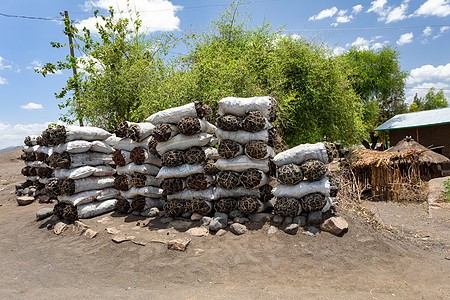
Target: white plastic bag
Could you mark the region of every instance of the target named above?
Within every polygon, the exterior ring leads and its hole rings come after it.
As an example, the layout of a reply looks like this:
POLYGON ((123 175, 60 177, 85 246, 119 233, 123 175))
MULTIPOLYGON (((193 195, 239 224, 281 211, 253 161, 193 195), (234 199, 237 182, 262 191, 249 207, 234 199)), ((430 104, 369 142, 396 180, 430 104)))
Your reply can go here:
POLYGON ((79 205, 77 208, 78 216, 80 219, 92 217, 100 215, 114 210, 116 204, 118 200, 114 199, 110 199, 105 201, 95 202, 79 205))
POLYGON ((253 196, 259 198, 260 198, 261 194, 259 190, 260 189, 246 189, 243 187, 238 187, 234 189, 230 190, 227 190, 221 187, 216 187, 214 193, 214 199, 217 200, 221 198, 225 198, 232 197, 232 198, 246 196, 253 196))
POLYGON ((114 198, 116 198, 120 195, 120 191, 119 191, 114 188, 108 188, 101 190, 101 193, 97 196, 96 200, 98 201, 102 201, 114 198))
POLYGON ((211 201, 215 200, 214 195, 214 189, 213 187, 209 187, 208 189, 197 191, 186 188, 180 192, 174 194, 168 195, 167 194, 167 199, 170 200, 176 199, 183 200, 203 199, 206 200, 211 201))
POLYGON ((131 163, 124 166, 116 166, 116 170, 117 174, 121 175, 122 174, 127 174, 138 173, 150 175, 157 175, 160 169, 160 168, 154 165, 149 164, 137 165, 133 163, 131 163))
POLYGON ((86 178, 92 175, 96 169, 95 167, 91 166, 83 166, 81 167, 69 169, 55 169, 54 172, 56 178, 59 179, 79 179, 86 178))
POLYGON ((148 147, 148 141, 151 137, 150 135, 140 142, 136 142, 131 139, 127 138, 122 139, 114 145, 115 150, 116 149, 130 151, 136 147, 142 147, 145 149, 149 148, 148 147))
POLYGON ((269 118, 273 104, 269 96, 265 96, 261 97, 251 97, 247 98, 229 97, 224 98, 219 101, 218 104, 219 107, 218 112, 219 115, 225 115, 229 114, 237 116, 245 116, 245 113, 249 111, 258 111, 262 112, 265 117, 269 118))
POLYGON ((112 155, 110 154, 94 152, 87 152, 85 153, 75 154, 71 154, 70 159, 71 157, 71 166, 72 168, 89 165, 89 166, 106 165, 111 163, 112 161, 112 155))
POLYGON ((296 164, 300 164, 307 160, 312 159, 320 160, 322 162, 326 164, 328 163, 328 158, 326 148, 323 143, 320 142, 315 144, 303 144, 287 150, 282 152, 278 154, 274 157, 273 162, 279 167, 288 164, 292 163, 296 164))
POLYGON ((163 191, 163 190, 157 187, 149 186, 144 186, 146 187, 138 188, 133 187, 126 191, 120 191, 120 193, 122 197, 130 199, 136 197, 134 196, 140 195, 151 198, 160 198, 163 191))
POLYGON ((185 117, 197 117, 197 114, 194 103, 189 103, 189 104, 160 111, 150 116, 145 121, 150 122, 155 125, 160 124, 166 123, 177 124, 178 121, 185 117))
POLYGON ((72 154, 79 153, 84 153, 90 150, 91 146, 91 142, 84 140, 74 140, 53 147, 53 151, 57 153, 67 152, 72 154))
POLYGON ((194 135, 188 136, 182 134, 178 134, 169 140, 165 142, 157 144, 156 148, 157 152, 161 155, 170 150, 185 150, 195 146, 202 147, 208 144, 213 136, 212 134, 202 132, 194 135))
POLYGON ((113 176, 109 176, 107 177, 91 177, 80 179, 78 179, 74 180, 75 184, 75 193, 92 190, 99 190, 114 186, 114 178, 113 176))
POLYGON ((90 150, 93 151, 103 153, 109 153, 107 154, 113 153, 114 149, 105 141, 101 141, 97 140, 91 142, 91 146, 90 150))
POLYGON ((78 193, 75 194, 70 196, 66 195, 63 195, 57 196, 58 201, 71 204, 75 206, 87 203, 94 201, 101 192, 100 190, 89 190, 91 191, 86 191, 78 193))
POLYGON ((268 172, 269 170, 268 159, 260 160, 255 160, 251 159, 245 155, 241 155, 231 159, 220 159, 216 161, 215 166, 220 170, 229 170, 239 172, 245 171, 246 170, 252 168, 258 169, 264 172, 268 172))
POLYGON ((300 198, 308 194, 313 193, 320 193, 328 197, 330 193, 330 183, 327 177, 326 177, 321 180, 313 182, 305 181, 299 183, 299 184, 291 186, 280 184, 275 187, 272 192, 275 197, 289 197, 300 198))
POLYGON ((66 132, 66 141, 81 140, 93 141, 94 140, 104 140, 111 136, 112 134, 103 129, 95 127, 86 126, 82 127, 80 126, 68 125, 70 126, 65 126, 66 132))
POLYGON ((234 132, 230 131, 226 131, 219 128, 217 128, 216 133, 217 137, 221 140, 229 139, 230 140, 235 141, 243 145, 253 140, 260 140, 266 143, 268 142, 269 135, 267 130, 263 130, 254 133, 241 130, 235 131, 234 132))
POLYGON ((186 177, 192 174, 199 173, 203 173, 203 166, 199 164, 197 165, 186 164, 182 164, 182 165, 175 167, 171 167, 163 166, 159 171, 157 176, 155 177, 158 179, 162 179, 176 177, 186 177))

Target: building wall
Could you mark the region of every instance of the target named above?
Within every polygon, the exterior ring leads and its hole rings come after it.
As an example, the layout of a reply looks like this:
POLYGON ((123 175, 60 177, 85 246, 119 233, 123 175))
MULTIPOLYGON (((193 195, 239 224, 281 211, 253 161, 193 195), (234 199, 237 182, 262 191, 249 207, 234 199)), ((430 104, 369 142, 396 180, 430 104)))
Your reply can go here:
POLYGON ((389 133, 390 143, 391 147, 394 146, 401 140, 407 136, 411 136, 414 140, 426 147, 432 146, 444 146, 441 154, 449 158, 450 158, 450 124, 445 124, 443 125, 437 125, 422 127, 390 130, 389 133))

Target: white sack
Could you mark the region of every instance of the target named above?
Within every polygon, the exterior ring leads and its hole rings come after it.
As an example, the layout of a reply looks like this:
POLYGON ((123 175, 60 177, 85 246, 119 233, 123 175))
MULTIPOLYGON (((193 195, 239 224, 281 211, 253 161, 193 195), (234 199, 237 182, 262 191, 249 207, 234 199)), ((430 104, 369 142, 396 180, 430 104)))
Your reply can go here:
POLYGON ((31 167, 37 167, 35 168, 44 167, 49 167, 46 163, 39 161, 25 161, 25 165, 31 167))
POLYGON ((38 181, 40 177, 38 176, 27 176, 26 179, 28 181, 38 181))
POLYGON ((189 103, 189 104, 160 111, 148 117, 146 121, 151 123, 155 125, 160 124, 166 123, 177 124, 178 121, 185 117, 197 117, 197 114, 194 103, 189 103))
POLYGON ((211 159, 216 160, 221 158, 218 152, 217 148, 209 147, 203 147, 204 152, 207 160, 211 159))
POLYGON ((162 179, 176 177, 186 177, 192 174, 199 173, 203 173, 204 171, 203 166, 200 164, 196 165, 186 164, 182 164, 182 165, 175 167, 171 167, 163 166, 159 171, 157 176, 155 177, 158 179, 162 179))
POLYGON ((128 199, 133 198, 138 195, 140 195, 151 198, 160 198, 163 191, 163 190, 157 187, 149 186, 144 186, 146 187, 138 188, 133 187, 126 191, 120 191, 121 196, 128 199))
POLYGON ((174 194, 168 195, 167 194, 167 199, 170 200, 176 199, 183 200, 203 199, 206 200, 211 201, 215 200, 214 195, 214 189, 213 187, 209 187, 208 189, 197 191, 186 188, 180 192, 174 194))
POLYGON ((130 151, 136 147, 142 147, 145 149, 149 148, 148 147, 148 141, 151 137, 151 135, 140 142, 136 142, 131 139, 127 138, 122 139, 114 145, 115 150, 116 149, 130 151))
POLYGON ((89 165, 89 166, 106 165, 111 163, 112 161, 112 155, 103 153, 93 152, 86 152, 88 153, 73 154, 70 156, 71 160, 71 166, 72 168, 89 165))
POLYGON ((288 164, 292 163, 296 164, 300 164, 307 160, 312 159, 320 160, 322 162, 326 164, 328 163, 328 158, 326 148, 323 143, 320 142, 315 144, 303 144, 282 152, 278 154, 274 157, 273 162, 279 167, 288 164))
POLYGON ((108 176, 112 176, 115 172, 115 170, 113 167, 106 165, 97 165, 99 166, 95 166, 95 169, 92 175, 98 177, 108 176))
POLYGON ((69 125, 70 126, 65 126, 66 132, 66 141, 81 140, 93 141, 94 140, 104 140, 111 136, 112 134, 103 129, 95 127, 86 126, 82 127, 81 126, 69 125))
POLYGON ((157 144, 156 148, 157 152, 161 155, 166 152, 170 150, 185 150, 195 146, 202 147, 208 144, 213 136, 214 135, 202 132, 202 133, 195 134, 191 136, 187 136, 182 134, 178 134, 169 140, 165 142, 157 144))
POLYGON ((67 152, 72 154, 79 153, 84 153, 90 150, 91 146, 91 142, 84 140, 74 140, 53 147, 53 151, 57 153, 67 152))
POLYGON ((101 141, 97 140, 91 142, 91 146, 90 150, 93 151, 102 153, 106 153, 108 154, 113 153, 114 149, 105 141, 101 141))
POLYGON ((323 213, 327 212, 331 207, 334 201, 335 201, 335 197, 326 197, 326 203, 322 210, 323 213))
POLYGON ((219 140, 223 140, 227 139, 238 142, 239 143, 243 145, 253 140, 260 140, 266 143, 268 142, 269 135, 267 130, 262 130, 258 132, 253 133, 241 130, 235 131, 226 131, 219 128, 217 128, 216 132, 216 136, 217 136, 219 140))
MULTIPOLYGON (((127 122, 129 127, 132 125, 139 127, 139 141, 141 141, 146 138, 150 136, 156 126, 151 123, 141 123, 127 122)), ((127 137, 129 137, 128 135, 127 137)))
POLYGON ((57 196, 58 201, 71 204, 75 206, 87 203, 94 201, 101 192, 100 190, 92 190, 90 191, 86 191, 74 194, 74 195, 69 196, 67 195, 63 195, 57 196))
POLYGON ((99 190, 114 186, 114 178, 113 176, 109 176, 107 177, 91 177, 80 179, 78 179, 74 180, 75 184, 75 193, 92 190, 99 190))
POLYGON ((43 153, 48 155, 49 157, 52 153, 53 155, 54 150, 53 147, 41 146, 39 146, 35 148, 33 147, 35 150, 35 152, 39 153, 43 153))
POLYGON ((214 193, 214 199, 217 200, 221 198, 225 198, 232 197, 232 198, 246 196, 253 196, 259 198, 260 198, 261 194, 259 190, 257 189, 246 189, 243 187, 238 187, 234 189, 230 190, 226 190, 226 189, 220 187, 216 187, 214 193))
POLYGON ((37 148, 38 150, 40 146, 38 145, 36 145, 31 147, 27 146, 23 146, 23 149, 25 153, 29 153, 37 151, 37 148))
POLYGON ((86 178, 92 175, 96 169, 95 167, 91 166, 83 166, 81 167, 69 169, 55 169, 54 172, 56 178, 59 179, 79 179, 86 178))
POLYGON ((154 165, 149 164, 137 165, 133 163, 131 163, 124 166, 116 166, 116 170, 117 174, 121 175, 122 174, 127 174, 138 173, 150 175, 157 175, 160 169, 160 168, 154 165))
POLYGON ((43 184, 45 184, 57 178, 53 177, 51 178, 39 178, 39 179, 38 181, 43 184))
POLYGON ((224 98, 219 101, 218 104, 219 107, 218 112, 219 115, 225 115, 229 114, 242 117, 246 115, 244 114, 249 111, 258 111, 262 112, 265 117, 269 119, 270 111, 271 113, 272 102, 269 96, 265 96, 261 97, 251 97, 247 98, 229 97, 224 98))
POLYGON ((214 134, 217 129, 217 127, 209 122, 203 119, 199 119, 200 123, 200 130, 201 132, 205 132, 209 133, 214 134))
POLYGON ((119 137, 118 137, 114 134, 112 135, 106 139, 104 141, 109 145, 113 147, 119 142, 123 139, 119 137))
POLYGON ((260 160, 255 160, 251 159, 245 155, 241 155, 231 159, 224 159, 222 158, 216 161, 215 166, 220 170, 229 170, 239 172, 245 171, 246 170, 252 168, 258 169, 264 172, 269 172, 268 159, 260 160))
POLYGON ((96 200, 98 201, 102 201, 114 198, 117 198, 120 194, 120 192, 114 188, 108 188, 101 190, 99 195, 97 196, 96 200))
POLYGON ((92 217, 100 215, 114 210, 116 204, 118 200, 114 199, 103 201, 84 204, 83 204, 77 207, 78 215, 80 219, 92 217))
POLYGON ((300 198, 308 194, 313 193, 320 193, 326 195, 324 196, 329 196, 330 190, 330 183, 327 177, 319 181, 312 182, 306 181, 300 182, 299 184, 291 186, 280 184, 275 187, 272 192, 275 197, 289 197, 300 198))

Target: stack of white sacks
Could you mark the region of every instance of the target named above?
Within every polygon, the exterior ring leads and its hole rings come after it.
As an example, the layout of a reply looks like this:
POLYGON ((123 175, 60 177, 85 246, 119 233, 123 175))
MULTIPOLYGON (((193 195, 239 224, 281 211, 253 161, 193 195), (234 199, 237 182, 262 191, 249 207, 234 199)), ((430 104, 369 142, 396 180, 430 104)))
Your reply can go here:
POLYGON ((44 145, 40 150, 47 159, 49 164, 54 170, 52 178, 47 178, 45 187, 48 196, 57 198, 58 202, 53 212, 65 221, 72 221, 78 218, 86 218, 102 214, 113 210, 117 201, 118 192, 113 188, 114 180, 114 169, 111 165, 113 148, 108 144, 108 138, 112 135, 103 129, 92 127, 66 126, 60 126, 47 129, 42 133, 41 140, 44 145))
POLYGON ((120 191, 121 198, 118 202, 116 208, 117 212, 126 213, 131 212, 140 213, 145 216, 152 207, 162 208, 164 203, 161 198, 162 190, 160 189, 161 181, 155 177, 158 173, 161 166, 161 159, 148 151, 148 144, 155 126, 150 123, 135 123, 124 121, 119 124, 115 131, 115 140, 113 158, 116 168, 116 175, 114 183, 115 188, 120 191))
POLYGON ((325 143, 318 143, 314 144, 303 144, 283 152, 276 155, 273 161, 277 168, 277 179, 279 183, 274 189, 273 193, 276 198, 274 209, 275 214, 285 217, 295 217, 302 213, 310 219, 312 213, 319 211, 322 212, 327 212, 333 203, 333 199, 330 195, 331 185, 328 177, 329 171, 327 165, 333 158, 334 154, 331 148, 325 143))
POLYGON ((21 157, 24 161, 26 166, 22 169, 22 173, 27 179, 25 182, 16 186, 16 196, 29 196, 35 198, 40 196, 40 201, 45 194, 45 184, 49 178, 53 177, 53 169, 47 165, 48 156, 45 152, 47 147, 41 146, 37 144, 38 138, 37 136, 27 136, 24 141, 25 145, 21 157))
POLYGON ((206 215, 212 211, 213 207, 211 203, 214 197, 214 177, 211 168, 211 164, 204 166, 209 159, 214 157, 216 152, 210 146, 215 143, 213 136, 216 127, 205 119, 210 113, 210 108, 199 101, 182 106, 172 108, 153 114, 145 120, 156 126, 149 144, 149 151, 160 154, 162 166, 156 178, 162 181, 163 197, 165 201, 164 209, 167 215, 174 217, 185 216, 195 213, 206 215))
POLYGON ((218 153, 222 158, 218 160, 215 165, 219 171, 217 178, 217 187, 214 194, 215 201, 215 207, 218 212, 227 213, 237 209, 244 214, 251 214, 264 211, 267 207, 271 198, 271 188, 269 184, 271 180, 269 164, 275 153, 273 148, 268 145, 270 138, 269 130, 273 129, 271 122, 275 121, 277 114, 277 106, 275 100, 269 97, 261 97, 243 98, 227 97, 218 102, 219 108, 218 112, 219 116, 216 121, 216 135, 219 141, 218 153))

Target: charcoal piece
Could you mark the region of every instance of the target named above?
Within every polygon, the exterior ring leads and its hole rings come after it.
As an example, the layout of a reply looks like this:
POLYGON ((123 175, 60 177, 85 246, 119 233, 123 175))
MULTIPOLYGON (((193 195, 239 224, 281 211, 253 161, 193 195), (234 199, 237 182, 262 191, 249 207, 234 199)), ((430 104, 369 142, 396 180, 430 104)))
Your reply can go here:
POLYGON ((197 117, 201 119, 203 118, 208 119, 212 117, 212 109, 207 105, 200 101, 195 101, 194 103, 194 107, 196 111, 197 115, 197 117))
POLYGON ((200 147, 191 147, 184 152, 184 159, 185 163, 190 164, 200 164, 205 161, 206 157, 204 150, 200 147))
POLYGON ((328 170, 327 166, 322 162, 318 160, 308 160, 301 165, 301 169, 306 180, 311 181, 316 181, 320 180, 324 178, 328 170))
POLYGON ((126 138, 128 135, 128 130, 129 126, 127 121, 124 120, 118 124, 114 130, 114 133, 117 137, 122 138, 126 138))
POLYGON ((177 126, 178 132, 187 136, 190 136, 201 132, 201 125, 199 119, 194 117, 185 117, 178 121, 177 126))
POLYGON ((265 203, 269 201, 273 198, 272 190, 272 186, 268 184, 265 184, 259 188, 259 190, 261 194, 260 200, 265 203))
POLYGON ((210 175, 215 175, 219 173, 219 169, 215 166, 215 164, 214 160, 210 159, 211 160, 207 160, 203 165, 203 169, 205 174, 210 175))
POLYGON ((227 131, 237 131, 241 129, 241 127, 242 119, 236 116, 232 115, 226 115, 222 116, 219 116, 216 120, 216 126, 221 129, 227 131))
POLYGON ((291 163, 292 164, 287 164, 282 166, 277 169, 277 180, 281 183, 287 185, 295 185, 299 183, 303 180, 303 175, 302 168, 299 166, 295 164, 291 163))
POLYGON ((226 171, 222 171, 218 174, 217 181, 218 184, 225 189, 230 190, 234 189, 235 188, 240 185, 240 180, 239 178, 240 174, 236 172, 228 170, 224 170, 226 171))
POLYGON ((172 150, 165 152, 161 157, 161 164, 164 166, 171 167, 175 167, 180 165, 184 163, 184 152, 180 150, 172 150))
POLYGON ((246 154, 251 158, 256 159, 263 159, 267 157, 268 152, 267 148, 267 144, 265 142, 258 140, 253 140, 246 144, 245 149, 246 154))
POLYGON ((37 171, 37 175, 42 178, 49 178, 53 177, 53 169, 48 167, 39 167, 37 171))
POLYGON ((131 185, 137 188, 141 188, 145 186, 146 186, 146 175, 139 173, 135 173, 131 175, 130 182, 131 185))
POLYGON ((307 212, 318 211, 322 209, 326 204, 326 196, 320 193, 312 193, 304 196, 300 199, 300 201, 303 211, 307 212))
POLYGON ((260 184, 263 177, 263 175, 261 171, 253 168, 243 171, 239 177, 240 181, 245 188, 250 189, 254 188, 260 184))
POLYGON ((120 191, 128 191, 129 189, 129 184, 127 175, 123 174, 119 175, 117 175, 114 179, 114 188, 120 191))
POLYGON ((131 207, 131 206, 128 200, 123 198, 119 198, 115 206, 115 210, 120 213, 127 214, 129 211, 131 207))
POLYGON ((123 155, 122 154, 121 150, 115 149, 117 150, 114 150, 112 158, 114 162, 117 166, 124 166, 126 165, 126 161, 123 155))
POLYGON ((250 196, 244 196, 239 199, 237 203, 237 207, 242 213, 247 214, 252 214, 257 212, 260 207, 260 203, 256 197, 250 196))
POLYGON ((61 195, 66 195, 70 196, 74 194, 75 194, 75 181, 72 179, 64 179, 60 181, 60 189, 61 195))
POLYGON ((185 184, 184 179, 180 178, 167 178, 165 179, 164 179, 161 185, 161 187, 164 191, 166 195, 169 195, 180 192, 181 191, 185 188, 185 184))
POLYGON ((51 198, 55 198, 60 195, 62 195, 60 188, 60 187, 62 180, 58 179, 54 179, 45 184, 45 189, 47 196, 49 196, 51 198))
POLYGON ((298 215, 301 211, 301 203, 296 199, 292 197, 281 197, 276 199, 276 201, 274 205, 274 210, 275 214, 276 214, 283 217, 294 217, 298 215))
POLYGON ((209 184, 206 175, 201 173, 198 173, 190 175, 186 178, 186 184, 188 188, 198 191, 199 190, 203 190, 207 188, 209 184))
POLYGON ((245 117, 243 118, 242 123, 242 129, 249 132, 258 132, 264 129, 266 125, 266 119, 261 111, 251 111, 247 112, 245 117))
POLYGON ((145 197, 141 195, 138 195, 133 198, 131 203, 131 207, 133 211, 143 211, 145 208, 146 202, 145 197))
POLYGON ((187 203, 187 210, 192 213, 198 213, 196 214, 206 215, 210 213, 212 209, 210 205, 206 200, 202 199, 193 199, 187 203))
POLYGON ((214 205, 215 209, 217 212, 226 213, 228 214, 230 212, 237 209, 237 204, 238 200, 235 198, 221 198, 215 202, 214 205))
POLYGON ((140 147, 136 147, 132 149, 130 153, 130 159, 133 163, 137 165, 141 165, 144 164, 146 155, 144 148, 140 147))
POLYGON ((186 206, 184 201, 183 200, 179 200, 173 199, 175 200, 167 200, 165 203, 163 208, 167 215, 171 217, 177 217, 181 216, 185 211, 186 213, 186 206))
POLYGON ((231 159, 235 157, 239 152, 241 148, 240 144, 234 141, 225 139, 219 142, 218 149, 218 154, 222 157, 226 159, 231 159))
POLYGON ((153 131, 153 136, 157 142, 165 142, 167 141, 176 134, 173 125, 167 124, 158 124, 153 131))
POLYGON ((283 148, 283 141, 281 136, 278 132, 274 127, 268 129, 268 145, 277 150, 279 150, 283 148))

